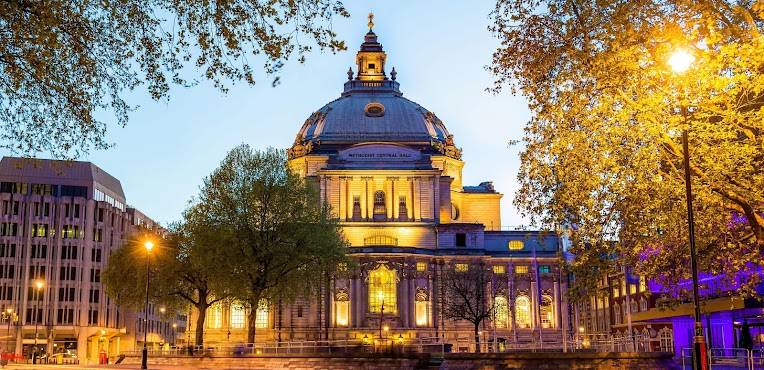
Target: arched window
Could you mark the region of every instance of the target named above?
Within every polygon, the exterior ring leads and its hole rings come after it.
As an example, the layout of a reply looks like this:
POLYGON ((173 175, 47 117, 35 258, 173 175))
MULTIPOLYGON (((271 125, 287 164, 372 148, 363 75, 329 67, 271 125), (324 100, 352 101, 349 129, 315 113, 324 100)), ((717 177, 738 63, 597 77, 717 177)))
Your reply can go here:
POLYGON ((373 217, 376 219, 384 219, 387 217, 386 206, 386 202, 385 195, 384 191, 376 191, 374 194, 374 200, 373 217))
POLYGON ((245 319, 245 315, 244 306, 240 303, 235 302, 230 305, 230 327, 234 329, 239 329, 244 328, 245 319))
POLYGON ((508 326, 509 309, 508 304, 506 297, 500 295, 495 298, 495 308, 494 306, 495 314, 495 328, 507 328, 508 326))
POLYGON ((256 328, 268 328, 269 318, 269 306, 267 300, 263 299, 259 303, 256 313, 256 328))
POLYGON ((617 302, 613 307, 614 307, 614 320, 615 324, 621 324, 621 311, 620 306, 617 302))
POLYGON ((631 307, 631 313, 639 312, 639 309, 638 304, 636 300, 632 300, 630 305, 631 307))
POLYGON ((523 295, 517 297, 515 301, 515 321, 518 328, 531 328, 531 309, 530 300, 527 296, 523 295))
POLYGON ((669 328, 664 328, 659 331, 660 347, 662 352, 674 352, 673 334, 672 330, 669 328))
POLYGON ((643 297, 640 301, 640 311, 648 311, 647 302, 643 297))
POLYGON ((346 289, 341 289, 335 294, 335 299, 336 325, 342 327, 348 326, 349 320, 349 297, 348 293, 346 289))
POLYGON ((396 282, 397 278, 395 270, 388 269, 383 263, 377 268, 369 272, 368 282, 369 281, 368 295, 369 299, 369 310, 373 313, 378 313, 382 311, 382 306, 384 303, 384 312, 393 313, 397 312, 397 296, 396 292, 397 286, 396 282))
POLYGON ((208 328, 217 329, 222 328, 222 319, 223 317, 221 304, 218 302, 209 307, 207 311, 207 320, 208 328))
POLYGON ((426 289, 422 288, 418 288, 415 297, 415 311, 416 325, 421 327, 428 326, 429 322, 429 298, 426 289))
POLYGON ((542 295, 540 311, 542 328, 550 328, 554 327, 554 312, 552 300, 550 296, 546 295, 542 295))

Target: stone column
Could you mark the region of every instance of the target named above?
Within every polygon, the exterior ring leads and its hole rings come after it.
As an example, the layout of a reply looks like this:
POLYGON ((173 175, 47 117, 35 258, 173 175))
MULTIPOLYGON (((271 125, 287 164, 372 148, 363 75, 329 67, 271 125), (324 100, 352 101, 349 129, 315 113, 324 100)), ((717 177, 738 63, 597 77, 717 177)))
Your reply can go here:
POLYGON ((416 318, 415 313, 416 303, 413 304, 413 310, 411 307, 413 302, 415 302, 416 288, 416 279, 411 277, 408 279, 409 287, 409 293, 408 300, 410 308, 408 314, 407 312, 409 323, 408 327, 414 327, 416 323, 416 318))
POLYGON ((399 202, 398 198, 399 194, 399 178, 394 176, 391 180, 391 190, 392 188, 391 194, 392 200, 391 198, 392 204, 392 219, 397 220, 399 215, 399 202))
POLYGON ((386 216, 388 220, 393 218, 393 189, 392 178, 388 177, 385 182, 385 190, 386 212, 386 216))
POLYGON ((347 215, 346 198, 347 197, 346 180, 344 176, 340 176, 339 179, 339 203, 338 207, 339 219, 343 221, 345 220, 347 215))
POLYGON ((531 294, 530 293, 532 311, 531 309, 532 319, 532 327, 536 328, 540 327, 539 308, 539 302, 540 302, 538 294, 538 286, 539 282, 531 280, 530 286, 531 294))
POLYGON ((421 206, 420 191, 421 193, 420 184, 420 177, 414 177, 412 187, 412 202, 411 200, 412 208, 412 212, 414 221, 421 221, 421 206))
POLYGON ((361 209, 361 216, 364 220, 370 218, 368 210, 368 203, 369 181, 370 177, 361 177, 362 183, 362 191, 360 195, 361 209))
POLYGON ((401 290, 400 288, 401 294, 399 304, 398 306, 401 307, 401 311, 398 316, 401 317, 401 323, 403 327, 408 328, 409 326, 410 298, 410 275, 408 271, 407 265, 403 265, 402 274, 403 279, 400 280, 401 290))

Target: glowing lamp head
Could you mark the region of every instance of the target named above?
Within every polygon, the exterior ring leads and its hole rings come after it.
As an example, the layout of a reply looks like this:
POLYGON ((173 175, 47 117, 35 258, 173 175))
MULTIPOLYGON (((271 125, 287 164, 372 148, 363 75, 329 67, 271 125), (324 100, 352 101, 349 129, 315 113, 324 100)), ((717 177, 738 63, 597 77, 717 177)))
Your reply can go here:
POLYGON ((385 325, 383 328, 383 329, 385 332, 389 331, 389 326, 385 325))
POLYGON ((160 313, 164 314, 166 312, 166 308, 164 307, 162 307, 159 309, 160 313))
POLYGON ((584 333, 585 330, 583 326, 582 326, 578 328, 580 333, 584 333))
POLYGON ((13 313, 13 309, 12 308, 8 308, 7 307, 6 312, 9 314, 13 313))
POLYGON ((101 330, 100 332, 102 336, 106 334, 106 331, 105 330, 101 330))
POLYGON ((144 246, 147 251, 150 252, 151 252, 154 247, 155 246, 153 242, 149 240, 148 240, 144 242, 144 246))
POLYGON ((177 323, 173 323, 172 326, 173 328, 177 328, 177 323))
POLYGON ((399 334, 398 338, 397 338, 399 343, 402 344, 404 342, 404 338, 403 338, 402 334, 399 334))
POLYGON ((682 48, 673 52, 668 61, 668 63, 674 72, 679 74, 683 73, 690 68, 696 58, 692 54, 682 48))
POLYGON ((35 282, 35 285, 38 290, 42 289, 44 286, 44 282, 40 280, 39 280, 35 282))

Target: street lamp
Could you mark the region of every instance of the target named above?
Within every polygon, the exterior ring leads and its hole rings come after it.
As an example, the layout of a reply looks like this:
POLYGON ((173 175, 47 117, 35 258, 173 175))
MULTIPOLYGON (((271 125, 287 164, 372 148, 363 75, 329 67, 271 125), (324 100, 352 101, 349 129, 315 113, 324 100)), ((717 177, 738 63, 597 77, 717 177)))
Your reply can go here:
POLYGON ((3 315, 4 318, 8 320, 7 338, 6 343, 6 350, 9 354, 10 352, 10 342, 11 334, 10 336, 11 328, 11 324, 13 320, 14 322, 14 312, 13 308, 8 307, 10 308, 7 308, 3 315))
POLYGON ((148 355, 147 348, 148 314, 149 300, 149 291, 150 269, 150 258, 151 252, 154 247, 154 243, 150 240, 146 240, 143 245, 146 250, 146 294, 144 310, 144 339, 142 352, 142 356, 141 369, 147 369, 147 359, 148 355))
MULTIPOLYGON (((700 312, 699 297, 699 289, 697 265, 697 258, 695 244, 694 219, 692 204, 692 196, 688 134, 689 128, 687 116, 687 108, 685 104, 681 104, 681 111, 683 119, 682 139, 684 170, 685 189, 689 236, 692 278, 693 284, 693 294, 695 331, 693 343, 694 347, 693 368, 700 370, 707 370, 708 366, 706 358, 707 349, 703 332, 700 312)), ((671 68, 676 74, 682 74, 690 68, 695 59, 693 55, 686 50, 680 49, 673 52, 668 61, 671 68)))
POLYGON ((35 291, 35 309, 33 314, 34 316, 35 327, 34 340, 34 349, 32 355, 32 363, 35 364, 37 356, 38 336, 38 327, 39 295, 44 287, 44 280, 36 280, 35 283, 36 290, 35 291))

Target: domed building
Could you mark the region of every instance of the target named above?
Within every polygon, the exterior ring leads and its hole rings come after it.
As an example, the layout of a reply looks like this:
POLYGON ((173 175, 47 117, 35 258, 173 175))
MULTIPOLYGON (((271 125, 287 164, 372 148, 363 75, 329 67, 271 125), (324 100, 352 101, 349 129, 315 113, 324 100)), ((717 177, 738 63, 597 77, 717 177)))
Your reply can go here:
MULTIPOLYGON (((500 203, 502 196, 488 180, 474 187, 462 184, 462 152, 443 122, 431 111, 404 97, 394 68, 387 70, 387 56, 371 26, 356 56, 356 70, 350 69, 340 97, 311 113, 299 130, 288 154, 291 169, 316 185, 323 201, 331 205, 351 246, 350 252, 358 267, 331 279, 317 279, 316 284, 324 285, 322 297, 300 300, 288 305, 264 304, 258 309, 257 340, 349 340, 377 341, 380 336, 405 343, 440 340, 452 343, 459 349, 471 349, 465 338, 473 339, 473 326, 470 322, 449 318, 444 279, 448 271, 480 268, 492 275, 484 304, 495 307, 481 324, 481 342, 529 342, 541 338, 549 342, 560 342, 569 321, 565 298, 566 280, 558 268, 559 239, 553 233, 520 229, 502 230, 500 203)), ((219 340, 240 341, 245 337, 244 308, 221 307, 211 309, 208 332, 214 344, 216 328, 219 340)))

